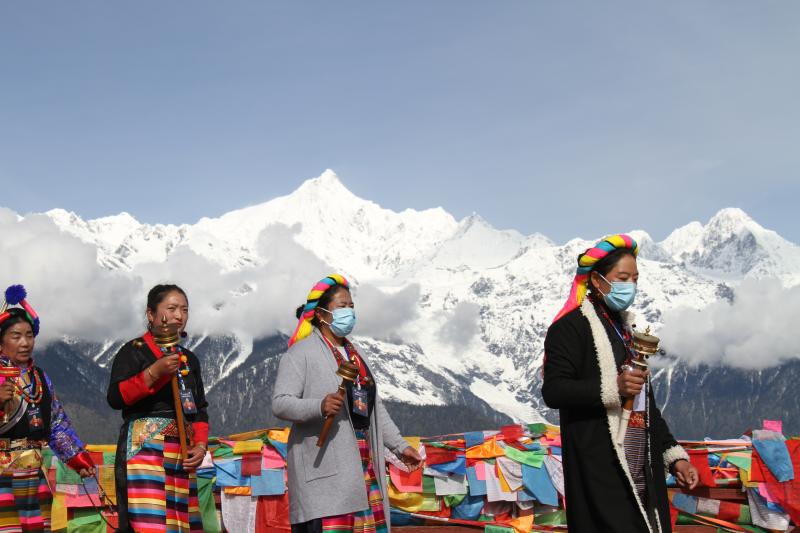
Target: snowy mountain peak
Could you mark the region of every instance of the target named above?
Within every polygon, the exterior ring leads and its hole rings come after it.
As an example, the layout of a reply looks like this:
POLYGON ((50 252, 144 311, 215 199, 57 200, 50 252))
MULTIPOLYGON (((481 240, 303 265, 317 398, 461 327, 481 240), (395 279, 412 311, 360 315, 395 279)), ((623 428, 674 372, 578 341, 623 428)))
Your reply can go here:
POLYGON ((690 252, 698 247, 703 236, 704 228, 703 224, 697 221, 693 221, 686 225, 674 230, 665 240, 660 243, 663 249, 667 251, 673 257, 678 258, 685 253, 690 252))
POLYGON ((670 261, 671 259, 670 254, 664 250, 662 246, 655 242, 649 234, 643 230, 632 230, 627 233, 636 241, 639 246, 639 258, 661 261, 670 261))
POLYGON ((739 208, 727 208, 721 210, 713 216, 705 226, 696 221, 672 232, 662 244, 662 248, 676 261, 690 267, 709 272, 716 272, 724 277, 735 276, 762 277, 777 277, 789 286, 800 282, 800 247, 786 240, 772 230, 765 229, 739 208))
POLYGON ((316 198, 324 198, 332 200, 359 200, 364 201, 353 194, 344 184, 335 172, 330 169, 326 169, 320 176, 306 180, 299 188, 289 195, 291 197, 299 197, 306 196, 316 198))
POLYGON ((764 232, 766 230, 757 223, 748 215, 742 210, 738 208, 725 208, 716 213, 709 221, 706 227, 706 235, 710 237, 715 236, 721 238, 729 238, 733 236, 743 237, 751 234, 755 236, 764 232))

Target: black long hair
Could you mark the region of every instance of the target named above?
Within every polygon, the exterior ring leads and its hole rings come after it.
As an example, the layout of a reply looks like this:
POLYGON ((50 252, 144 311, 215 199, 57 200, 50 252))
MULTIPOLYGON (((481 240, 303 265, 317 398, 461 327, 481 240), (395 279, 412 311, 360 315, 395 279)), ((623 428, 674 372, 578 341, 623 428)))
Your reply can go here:
POLYGON ((170 292, 178 292, 186 298, 188 303, 188 297, 185 291, 177 285, 173 284, 159 284, 150 289, 147 296, 147 307, 151 312, 155 313, 158 306, 166 297, 170 292))

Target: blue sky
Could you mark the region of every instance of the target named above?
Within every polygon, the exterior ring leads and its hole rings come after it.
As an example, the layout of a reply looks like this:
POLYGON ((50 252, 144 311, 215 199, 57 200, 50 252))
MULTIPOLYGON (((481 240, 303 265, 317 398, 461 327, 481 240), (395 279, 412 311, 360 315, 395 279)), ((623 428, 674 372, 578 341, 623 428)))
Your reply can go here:
POLYGON ((0 204, 23 213, 62 207, 89 218, 127 211, 145 222, 190 222, 289 193, 304 180, 332 167, 353 192, 394 210, 442 206, 459 218, 476 211, 497 227, 544 233, 557 241, 640 227, 660 238, 691 219, 704 221, 722 207, 739 206, 761 223, 800 243, 796 206, 800 196, 800 68, 800 4, 795 2, 685 1, 680 2, 408 1, 398 2, 188 2, 3 2, 0 10, 0 204))

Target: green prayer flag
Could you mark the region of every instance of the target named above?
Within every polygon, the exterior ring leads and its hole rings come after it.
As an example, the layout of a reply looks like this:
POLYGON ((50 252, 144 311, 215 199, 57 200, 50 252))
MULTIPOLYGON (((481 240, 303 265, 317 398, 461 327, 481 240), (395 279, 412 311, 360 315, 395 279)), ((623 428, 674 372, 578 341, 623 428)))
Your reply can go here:
POLYGON ((423 494, 430 495, 435 495, 436 493, 434 480, 432 476, 424 475, 423 474, 422 479, 423 494))
POLYGON ((534 523, 540 525, 567 525, 565 510, 559 510, 557 511, 544 513, 535 515, 534 523))
POLYGON ((69 521, 67 531, 69 533, 106 533, 107 526, 99 512, 92 510, 87 511, 75 510, 73 519, 69 521))
POLYGON ((752 523, 752 517, 749 505, 743 505, 743 503, 740 507, 740 511, 739 518, 737 522, 739 524, 748 524, 752 523))
POLYGON ((212 454, 213 458, 215 459, 229 457, 234 455, 232 447, 225 445, 221 445, 215 449, 212 454))
POLYGON ((80 475, 67 466, 59 460, 55 461, 56 465, 56 482, 59 484, 76 485, 80 485, 82 481, 80 475))
POLYGON ((51 468, 54 455, 53 451, 48 447, 44 447, 41 451, 43 461, 42 466, 48 469, 51 468))
POLYGON ((752 456, 743 457, 739 456, 729 455, 725 457, 728 462, 736 466, 741 469, 749 471, 751 467, 752 461, 752 456))
POLYGON ((507 457, 517 462, 536 468, 541 468, 547 453, 543 450, 527 451, 518 450, 508 445, 505 449, 505 453, 507 457))
POLYGON ((546 425, 543 423, 528 424, 529 433, 530 432, 532 437, 539 437, 543 435, 546 431, 546 425))
POLYGON ((456 507, 463 501, 467 494, 461 494, 459 495, 450 495, 444 496, 445 505, 450 508, 456 507))
POLYGON ((199 507, 203 525, 203 531, 206 533, 221 533, 221 528, 216 510, 213 489, 213 484, 214 478, 209 478, 197 477, 199 507))
POLYGON ((106 465, 114 465, 115 463, 115 458, 116 454, 113 452, 103 452, 103 464, 106 465))
POLYGON ((514 533, 514 529, 510 527, 502 526, 488 524, 484 526, 484 533, 514 533))

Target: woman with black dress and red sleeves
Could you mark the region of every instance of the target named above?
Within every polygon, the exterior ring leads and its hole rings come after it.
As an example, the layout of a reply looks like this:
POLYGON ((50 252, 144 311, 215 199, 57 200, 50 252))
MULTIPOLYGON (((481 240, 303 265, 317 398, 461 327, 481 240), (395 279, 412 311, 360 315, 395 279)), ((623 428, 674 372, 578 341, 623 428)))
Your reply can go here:
POLYGON ((203 529, 198 500, 195 470, 202 462, 207 449, 208 433, 208 416, 199 360, 191 351, 180 345, 167 349, 158 345, 151 331, 154 326, 165 325, 178 330, 182 335, 189 317, 188 299, 185 292, 176 285, 157 285, 148 293, 146 314, 149 325, 146 334, 125 344, 116 355, 112 367, 107 399, 112 408, 121 410, 124 421, 120 431, 115 466, 119 514, 119 531, 142 533, 157 532, 182 532, 201 533, 203 529), (188 456, 182 460, 173 390, 169 385, 173 378, 177 378, 188 443, 188 456))

